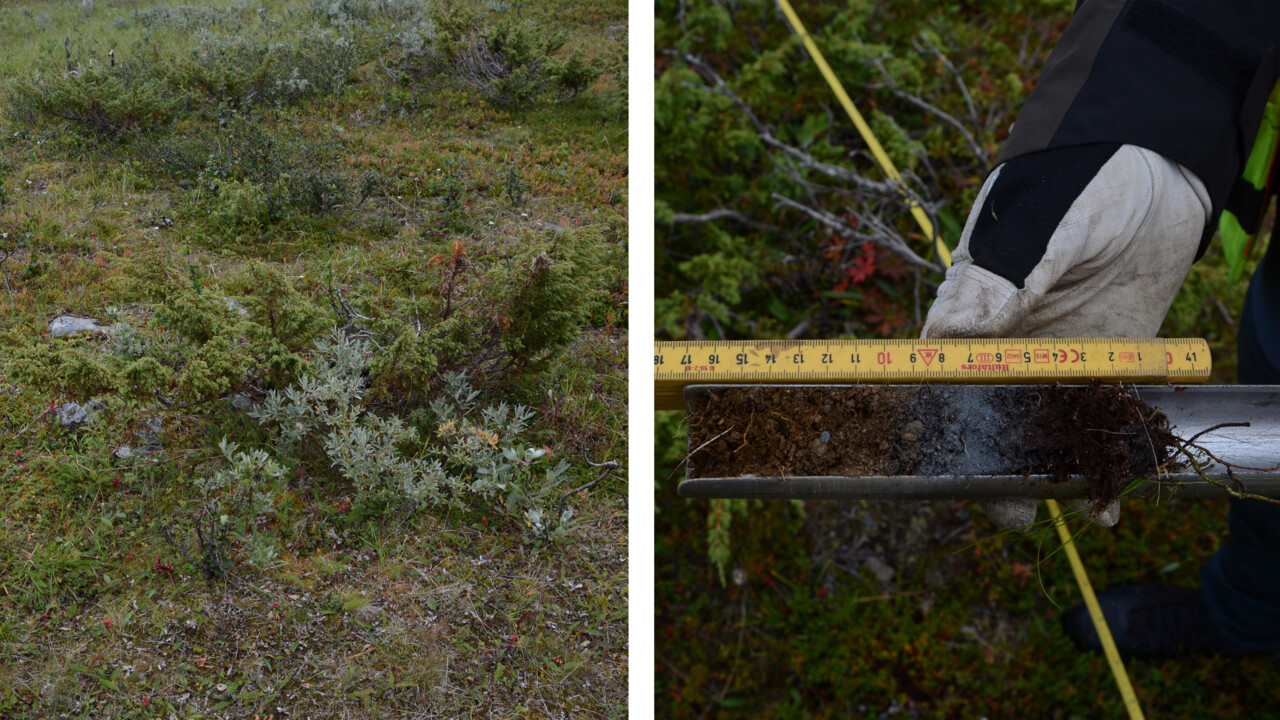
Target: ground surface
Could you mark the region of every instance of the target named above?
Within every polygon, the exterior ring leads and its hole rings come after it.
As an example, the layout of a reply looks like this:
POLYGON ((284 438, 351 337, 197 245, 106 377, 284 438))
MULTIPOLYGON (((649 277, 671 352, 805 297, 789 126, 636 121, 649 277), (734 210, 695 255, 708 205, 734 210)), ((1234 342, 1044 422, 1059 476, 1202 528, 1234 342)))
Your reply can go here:
MULTIPOLYGON (((354 517, 351 490, 322 465, 290 462, 286 486, 262 528, 279 554, 269 562, 247 563, 243 546, 231 544, 231 576, 205 579, 191 525, 204 500, 193 482, 222 467, 218 438, 275 451, 270 434, 223 397, 190 406, 151 397, 112 399, 89 426, 64 427, 51 410, 80 395, 42 390, 0 375, 0 718, 622 717, 627 713, 626 300, 625 2, 492 2, 477 10, 484 24, 513 21, 568 37, 558 61, 577 49, 603 70, 588 87, 520 108, 494 101, 445 71, 398 62, 429 30, 398 25, 400 14, 428 4, 390 0, 215 2, 191 6, 156 0, 99 0, 91 14, 72 2, 27 0, 0 6, 0 110, 18 78, 65 76, 64 39, 80 72, 136 60, 147 47, 176 58, 197 46, 236 48, 235 37, 343 52, 345 32, 360 37, 362 55, 333 92, 253 107, 212 104, 141 141, 87 135, 54 120, 31 126, 7 114, 0 148, 0 368, 18 348, 44 343, 102 357, 121 348, 121 336, 46 340, 49 320, 66 313, 133 327, 149 342, 165 337, 132 260, 147 256, 174 277, 225 293, 246 267, 266 265, 281 273, 331 328, 352 318, 332 296, 335 287, 361 316, 425 298, 423 275, 476 259, 501 269, 522 243, 588 232, 599 260, 597 306, 564 350, 540 367, 472 377, 483 403, 522 402, 537 411, 526 440, 569 462, 560 490, 584 485, 599 475, 585 460, 623 462, 604 482, 563 500, 577 523, 561 540, 531 540, 528 524, 504 511, 503 500, 354 517), (357 191, 371 177, 367 196, 334 204, 317 184, 311 198, 277 216, 238 202, 214 167, 194 185, 155 173, 148 150, 191 137, 213 137, 237 154, 236 130, 248 115, 299 153, 328 153, 324 177, 357 191), (126 462, 111 456, 124 443, 149 448, 126 462)), ((432 374, 408 397, 389 384, 370 411, 411 415, 440 384, 432 374)), ((475 333, 487 317, 499 333, 509 318, 483 304, 487 288, 478 283, 452 299, 476 317, 475 333)), ((275 174, 310 170, 290 155, 275 174)), ((268 164, 249 191, 277 183, 268 164)), ((257 403, 264 395, 242 384, 234 391, 257 403)), ((273 88, 308 88, 287 78, 273 88)))

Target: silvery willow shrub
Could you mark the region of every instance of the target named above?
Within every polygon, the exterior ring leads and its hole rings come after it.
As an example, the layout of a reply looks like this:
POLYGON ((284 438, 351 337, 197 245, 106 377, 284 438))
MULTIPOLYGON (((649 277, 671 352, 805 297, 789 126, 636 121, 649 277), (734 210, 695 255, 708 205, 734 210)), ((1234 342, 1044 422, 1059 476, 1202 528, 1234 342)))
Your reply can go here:
POLYGON ((430 408, 437 424, 436 432, 443 446, 438 452, 453 475, 452 489, 486 498, 501 499, 507 514, 521 518, 527 529, 526 538, 535 542, 563 539, 572 528, 573 508, 557 509, 549 507, 557 495, 563 493, 562 482, 569 465, 564 459, 550 466, 548 448, 528 447, 516 440, 526 430, 535 413, 523 405, 509 406, 504 402, 481 409, 477 419, 474 411, 477 392, 470 385, 463 373, 446 373, 444 394, 432 402, 430 408))
POLYGON ((355 21, 369 22, 382 18, 398 21, 413 20, 425 15, 433 5, 427 0, 313 0, 309 8, 311 13, 326 19, 333 24, 338 24, 355 21))
POLYGON ((434 67, 439 57, 437 50, 437 28, 433 19, 429 17, 425 17, 402 29, 394 39, 400 46, 403 52, 402 67, 405 72, 411 72, 415 66, 434 67))
POLYGON ((367 396, 367 375, 373 353, 369 342, 340 334, 317 341, 311 360, 311 371, 283 391, 272 391, 249 415, 273 430, 279 457, 329 467, 339 479, 352 485, 355 509, 367 514, 394 507, 410 511, 426 506, 470 507, 496 505, 508 515, 524 520, 530 541, 560 540, 572 529, 573 510, 561 507, 568 464, 564 459, 552 465, 547 448, 530 447, 520 441, 535 413, 527 407, 502 402, 495 406, 477 407, 478 393, 459 372, 446 374, 444 392, 430 404, 431 438, 424 440, 416 427, 395 416, 380 416, 371 410, 367 396))
POLYGON ((365 376, 372 353, 367 343, 339 337, 317 340, 311 365, 312 371, 282 392, 272 391, 250 415, 261 423, 277 428, 280 453, 297 456, 318 443, 331 467, 354 486, 357 505, 366 506, 405 502, 414 507, 443 501, 444 475, 440 461, 404 457, 399 448, 418 441, 417 431, 397 417, 380 417, 368 411, 365 400, 365 376))
POLYGON ((197 478, 196 483, 203 493, 205 515, 196 525, 203 558, 200 564, 208 577, 225 575, 230 566, 228 539, 233 539, 245 549, 247 562, 257 567, 269 566, 276 558, 279 550, 264 531, 275 516, 274 509, 285 486, 283 466, 262 449, 254 449, 244 452, 224 438, 218 445, 226 464, 211 475, 197 478))
POLYGON ((217 25, 231 32, 238 32, 241 28, 240 15, 249 5, 241 1, 221 10, 204 6, 188 5, 164 6, 135 11, 131 19, 143 28, 154 29, 171 28, 187 31, 206 29, 217 25))

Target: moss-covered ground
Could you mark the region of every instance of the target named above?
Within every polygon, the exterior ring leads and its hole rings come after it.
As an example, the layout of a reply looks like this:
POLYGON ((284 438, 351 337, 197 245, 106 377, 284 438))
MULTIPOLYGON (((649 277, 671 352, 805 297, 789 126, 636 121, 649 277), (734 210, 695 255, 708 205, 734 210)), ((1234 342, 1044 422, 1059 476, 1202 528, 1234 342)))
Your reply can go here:
MULTIPOLYGON (((186 57, 199 45, 250 35, 282 47, 306 47, 307 37, 359 36, 361 53, 331 91, 250 107, 218 97, 155 131, 117 135, 89 132, 51 116, 33 121, 9 110, 0 123, 0 368, 0 549, 0 718, 620 717, 627 708, 626 307, 627 206, 626 3, 613 0, 493 2, 468 6, 479 24, 518 23, 539 35, 565 34, 557 62, 576 51, 600 72, 574 95, 548 91, 538 104, 501 103, 461 80, 445 60, 405 59, 430 28, 409 39, 399 13, 431 4, 393 0, 208 2, 186 7, 167 0, 99 0, 91 11, 66 0, 17 0, 0 4, 0 110, 15 108, 15 82, 67 76, 66 46, 79 73, 132 61, 186 57), (606 481, 566 499, 576 523, 561 542, 536 539, 499 501, 355 515, 347 488, 331 468, 296 461, 267 528, 279 556, 255 565, 232 543, 233 575, 205 579, 191 526, 205 500, 192 481, 221 467, 216 443, 223 436, 271 450, 271 435, 227 400, 263 397, 250 376, 205 399, 160 392, 112 398, 91 425, 64 428, 52 410, 81 395, 18 382, 8 361, 20 348, 75 346, 92 358, 125 351, 118 336, 50 340, 47 323, 65 313, 131 326, 177 377, 190 368, 186 341, 151 323, 155 300, 140 283, 138 258, 195 287, 227 293, 250 267, 267 266, 290 282, 330 329, 381 309, 380 323, 438 287, 441 258, 480 257, 497 270, 517 261, 520 243, 553 243, 560 232, 594 243, 593 306, 570 340, 529 362, 489 363, 472 379, 485 403, 522 402, 538 412, 527 440, 570 462, 563 489, 584 485, 600 474, 585 461, 622 463, 606 481), (232 136, 247 116, 302 154, 286 159, 295 178, 313 149, 343 194, 335 205, 325 187, 268 213, 259 206, 270 186, 289 198, 288 178, 167 175, 155 165, 186 138, 216 138, 237 153, 232 136), (124 461, 112 456, 122 443, 149 448, 124 461)), ((401 378, 379 386, 376 413, 408 413, 437 391, 443 371, 477 369, 443 349, 406 390, 401 378)), ((498 338, 509 322, 481 282, 453 299, 498 338)))

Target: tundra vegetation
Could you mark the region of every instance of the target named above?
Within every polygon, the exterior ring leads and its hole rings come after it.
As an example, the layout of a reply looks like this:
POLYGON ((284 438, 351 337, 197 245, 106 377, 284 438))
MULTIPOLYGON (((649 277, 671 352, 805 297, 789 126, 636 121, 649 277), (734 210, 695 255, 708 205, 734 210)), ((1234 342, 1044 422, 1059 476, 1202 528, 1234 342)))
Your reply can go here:
MULTIPOLYGON (((1124 712, 1103 657, 1077 654, 1055 618, 1080 596, 1052 532, 1000 536, 973 503, 808 503, 682 500, 675 495, 687 449, 682 415, 659 412, 656 437, 657 551, 657 708, 663 717, 1120 717, 1124 712)), ((936 258, 805 51, 772 1, 658 0, 656 7, 656 334, 659 339, 915 338, 942 273, 936 258)), ((817 0, 793 5, 907 181, 906 188, 954 247, 971 203, 1075 4, 1060 0, 1021 0, 1011 3, 817 0)), ((1202 564, 1226 535, 1226 503, 1163 499, 1125 502, 1121 525, 1112 531, 1073 524, 1095 587, 1150 580, 1194 587, 1202 564)), ((1191 718, 1246 714, 1275 718, 1275 669, 1265 660, 1128 663, 1139 697, 1153 716, 1191 718)), ((1215 246, 1194 268, 1159 334, 1168 337, 1204 337, 1211 345, 1218 384, 1235 381, 1235 329, 1246 286, 1229 284, 1225 264, 1215 246)))
POLYGON ((561 3, 548 0, 222 0, 189 4, 160 0, 18 0, 0 5, 0 549, 0 717, 614 717, 626 714, 626 258, 627 254, 626 3, 610 0, 561 3))

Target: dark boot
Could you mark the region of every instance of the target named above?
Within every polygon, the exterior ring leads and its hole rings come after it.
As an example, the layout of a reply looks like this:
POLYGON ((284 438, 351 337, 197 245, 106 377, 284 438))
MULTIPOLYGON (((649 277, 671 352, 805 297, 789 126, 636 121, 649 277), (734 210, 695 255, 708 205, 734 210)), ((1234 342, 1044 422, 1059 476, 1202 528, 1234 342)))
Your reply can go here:
MULTIPOLYGON (((1246 651, 1219 634, 1209 620, 1198 590, 1155 584, 1136 584, 1110 588, 1098 594, 1098 600, 1120 655, 1124 658, 1167 658, 1191 655, 1218 655, 1230 657, 1245 655, 1246 651)), ((1084 602, 1072 607, 1063 617, 1064 629, 1080 649, 1102 652, 1102 647, 1084 602)))

